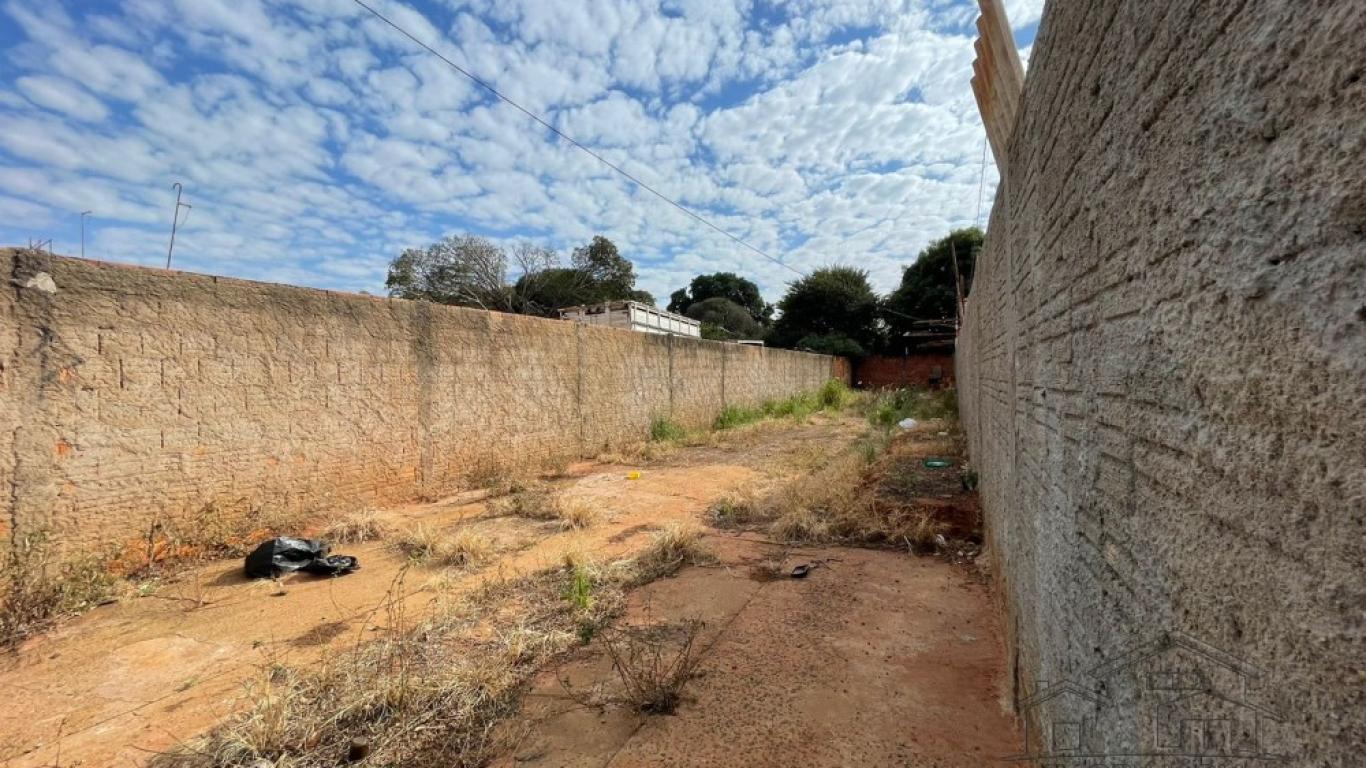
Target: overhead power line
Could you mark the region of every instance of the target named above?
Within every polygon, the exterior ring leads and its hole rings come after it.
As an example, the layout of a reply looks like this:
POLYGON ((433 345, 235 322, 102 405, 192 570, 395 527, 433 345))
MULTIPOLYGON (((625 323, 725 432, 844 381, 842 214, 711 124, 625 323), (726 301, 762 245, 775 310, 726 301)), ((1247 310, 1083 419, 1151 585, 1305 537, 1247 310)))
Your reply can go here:
MULTIPOLYGON (((519 111, 568 143, 589 155, 613 171, 700 223, 769 261, 801 277, 809 277, 806 273, 788 264, 720 227, 666 195, 559 129, 543 118, 504 94, 487 82, 453 61, 372 7, 362 0, 353 0, 356 4, 412 42, 438 58, 460 74, 519 111)), ((885 306, 882 311, 910 320, 918 319, 885 306)))
POLYGON ((595 159, 618 174, 677 209, 691 218, 760 256, 804 278, 805 273, 731 233, 691 210, 653 187, 559 129, 543 118, 502 93, 492 85, 459 65, 372 7, 362 0, 352 0, 359 6, 384 23, 445 63, 460 74, 527 116, 554 134, 595 159))

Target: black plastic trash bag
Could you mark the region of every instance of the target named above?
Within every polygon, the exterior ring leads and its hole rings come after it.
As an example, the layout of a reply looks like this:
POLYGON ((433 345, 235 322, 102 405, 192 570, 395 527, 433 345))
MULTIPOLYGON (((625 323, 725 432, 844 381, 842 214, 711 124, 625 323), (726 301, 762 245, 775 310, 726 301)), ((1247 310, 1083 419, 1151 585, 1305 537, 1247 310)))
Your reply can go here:
POLYGON ((356 557, 344 555, 330 555, 330 556, 315 558, 302 569, 309 573, 316 575, 343 575, 359 569, 360 565, 356 557))
POLYGON ((301 569, 318 575, 340 575, 360 568, 356 558, 342 555, 329 556, 329 546, 321 540, 280 537, 262 543, 245 558, 245 573, 250 578, 272 578, 301 569))

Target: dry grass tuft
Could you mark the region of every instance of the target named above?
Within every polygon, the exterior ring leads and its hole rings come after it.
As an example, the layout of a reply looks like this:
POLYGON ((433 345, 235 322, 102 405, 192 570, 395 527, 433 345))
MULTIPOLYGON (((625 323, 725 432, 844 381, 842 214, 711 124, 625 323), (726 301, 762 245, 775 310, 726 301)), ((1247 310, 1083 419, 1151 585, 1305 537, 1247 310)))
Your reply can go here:
POLYGON ((537 520, 554 520, 559 517, 556 505, 556 496, 547 484, 537 482, 520 488, 503 498, 497 500, 490 505, 490 510, 493 514, 514 516, 537 520))
POLYGON ((647 583, 675 573, 686 564, 697 565, 715 562, 716 556, 704 542, 701 529, 692 523, 674 523, 666 527, 654 536, 652 543, 631 562, 636 573, 633 584, 647 583))
POLYGON ((572 497, 567 498, 556 494, 549 485, 538 483, 516 492, 489 505, 491 513, 497 515, 508 515, 543 521, 558 521, 563 528, 585 528, 596 524, 600 517, 599 510, 586 500, 572 497))
POLYGON ((363 510, 348 514, 333 521, 320 532, 319 537, 331 543, 342 544, 357 544, 384 538, 392 533, 392 527, 382 519, 376 510, 363 510))
POLYGON ((712 524, 719 528, 739 528, 763 519, 765 514, 753 488, 745 487, 725 494, 708 508, 707 515, 712 524))
POLYGON ((415 563, 434 566, 467 566, 477 564, 492 554, 494 545, 488 538, 468 529, 461 529, 449 535, 425 525, 419 525, 398 534, 393 541, 397 549, 415 563))
POLYGON ((556 512, 562 526, 567 529, 581 529, 590 527, 596 524, 601 516, 599 510, 587 500, 580 498, 560 498, 556 505, 556 512))

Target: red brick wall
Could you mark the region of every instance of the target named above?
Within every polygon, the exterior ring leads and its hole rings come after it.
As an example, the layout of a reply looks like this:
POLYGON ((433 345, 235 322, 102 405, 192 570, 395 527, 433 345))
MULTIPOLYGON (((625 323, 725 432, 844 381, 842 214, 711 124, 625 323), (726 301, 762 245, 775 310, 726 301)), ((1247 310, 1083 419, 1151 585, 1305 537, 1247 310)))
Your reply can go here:
POLYGON ((854 383, 861 388, 907 387, 928 387, 934 366, 940 367, 944 385, 953 384, 953 355, 944 353, 928 353, 905 356, 873 356, 864 358, 856 364, 854 372, 854 383))

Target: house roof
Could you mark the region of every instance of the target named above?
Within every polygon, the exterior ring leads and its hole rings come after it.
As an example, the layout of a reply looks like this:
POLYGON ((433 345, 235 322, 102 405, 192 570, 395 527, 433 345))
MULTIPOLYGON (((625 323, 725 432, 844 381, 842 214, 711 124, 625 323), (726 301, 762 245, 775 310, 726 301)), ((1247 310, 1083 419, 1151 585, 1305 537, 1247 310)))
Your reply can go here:
POLYGON ((1260 670, 1248 663, 1228 653, 1208 644, 1178 632, 1170 631, 1160 634, 1134 647, 1119 657, 1089 670, 1086 674, 1099 679, 1104 679, 1123 669, 1176 648, 1182 648, 1205 658, 1214 663, 1254 680, 1260 678, 1260 670))
POLYGON ((1053 699, 1065 693, 1073 694, 1097 704, 1105 704, 1105 699, 1101 696, 1070 680, 1064 680, 1045 687, 1020 703, 1021 707, 1027 709, 1033 708, 1053 699))

